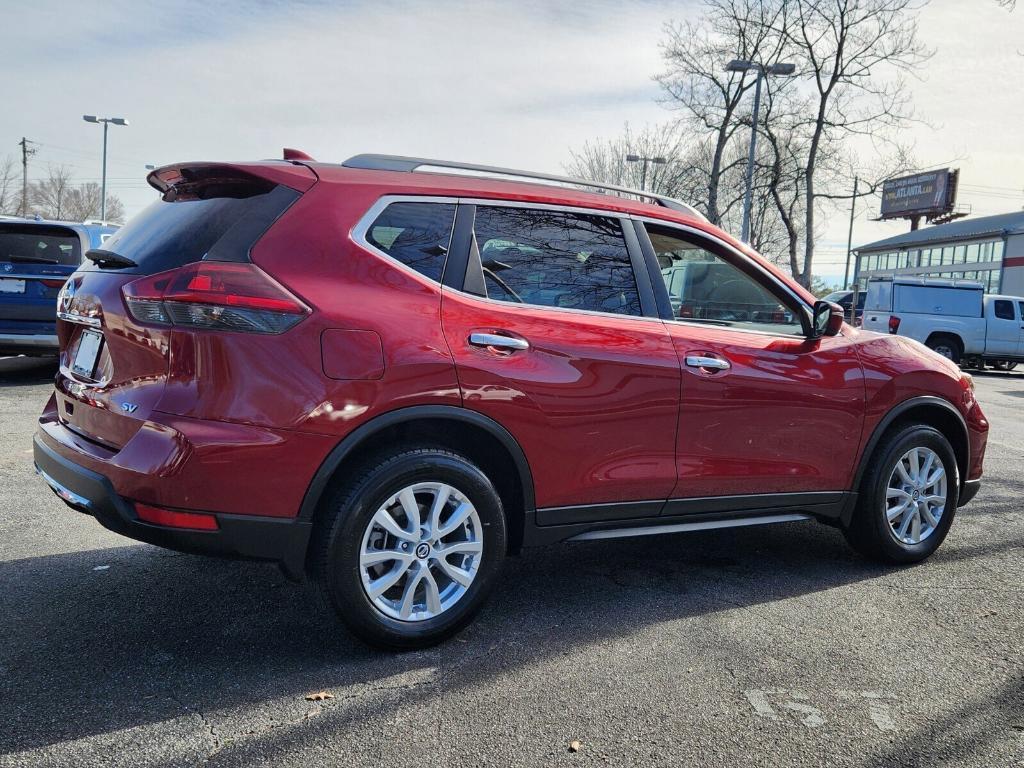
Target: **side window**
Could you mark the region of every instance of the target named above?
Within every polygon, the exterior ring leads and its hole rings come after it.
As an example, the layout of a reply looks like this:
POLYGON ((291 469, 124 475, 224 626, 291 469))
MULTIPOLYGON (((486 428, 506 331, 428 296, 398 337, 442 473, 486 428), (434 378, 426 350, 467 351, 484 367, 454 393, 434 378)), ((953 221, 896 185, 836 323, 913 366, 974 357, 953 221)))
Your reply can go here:
POLYGON ((450 240, 455 212, 455 204, 421 202, 398 202, 388 205, 367 230, 366 239, 370 244, 432 280, 440 281, 450 240))
POLYGON ((768 286, 724 259, 693 242, 685 240, 672 230, 649 226, 647 230, 656 254, 669 295, 674 315, 680 321, 698 322, 770 333, 803 335, 803 327, 798 311, 780 298, 768 286))
POLYGON ((1021 314, 1022 321, 1024 321, 1024 301, 1020 301, 1019 303, 1018 301, 1018 308, 1021 314))
POLYGON ((996 318, 1008 320, 1015 320, 1014 308, 1012 302, 1008 300, 996 300, 995 302, 994 313, 996 318))
POLYGON ((488 298, 509 302, 631 315, 642 315, 635 278, 619 219, 549 210, 477 206, 474 229, 488 298))

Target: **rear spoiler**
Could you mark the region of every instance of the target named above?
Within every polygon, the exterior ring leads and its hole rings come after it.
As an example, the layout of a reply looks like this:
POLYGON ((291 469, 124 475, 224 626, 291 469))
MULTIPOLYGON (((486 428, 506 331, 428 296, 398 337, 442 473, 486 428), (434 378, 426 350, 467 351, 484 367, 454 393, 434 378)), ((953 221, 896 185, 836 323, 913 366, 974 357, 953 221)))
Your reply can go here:
POLYGON ((264 192, 277 185, 285 186, 301 193, 306 191, 316 183, 318 176, 310 167, 298 162, 276 161, 243 163, 188 162, 159 167, 148 174, 147 181, 166 200, 201 198, 216 196, 234 196, 243 197, 264 192))

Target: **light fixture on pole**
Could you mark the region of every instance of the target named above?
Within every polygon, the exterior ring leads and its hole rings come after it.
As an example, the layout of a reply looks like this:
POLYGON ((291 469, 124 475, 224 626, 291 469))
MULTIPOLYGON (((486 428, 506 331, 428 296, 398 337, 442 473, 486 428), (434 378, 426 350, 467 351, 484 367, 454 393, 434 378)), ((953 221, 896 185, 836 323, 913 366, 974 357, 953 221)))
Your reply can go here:
POLYGON ((642 162, 642 168, 641 191, 646 191, 646 184, 648 163, 661 164, 667 163, 667 159, 661 156, 651 157, 642 156, 634 154, 627 154, 625 158, 626 162, 642 162))
POLYGON ((763 77, 769 75, 789 76, 794 74, 796 67, 791 63, 777 63, 766 67, 758 63, 747 60, 732 60, 726 66, 726 71, 733 72, 745 72, 753 69, 757 74, 755 88, 755 94, 748 159, 747 176, 743 213, 742 234, 742 241, 750 243, 750 235, 753 176, 756 146, 757 127, 758 123, 761 93, 761 82, 763 77))
POLYGON ((124 126, 129 124, 126 119, 117 117, 105 118, 100 118, 94 115, 83 115, 83 120, 90 123, 103 123, 103 129, 102 182, 101 193, 101 212, 100 217, 102 221, 106 222, 105 208, 106 210, 106 179, 107 171, 106 167, 107 149, 107 134, 109 124, 124 126))

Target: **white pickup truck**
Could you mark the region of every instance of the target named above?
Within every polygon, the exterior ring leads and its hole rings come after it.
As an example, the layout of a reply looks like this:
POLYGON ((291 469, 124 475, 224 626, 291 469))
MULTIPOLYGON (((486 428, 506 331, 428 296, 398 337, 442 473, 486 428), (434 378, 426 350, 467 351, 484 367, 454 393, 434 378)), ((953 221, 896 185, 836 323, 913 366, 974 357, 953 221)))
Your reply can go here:
POLYGON ((863 319, 863 329, 907 336, 921 342, 942 355, 966 367, 983 367, 986 363, 1008 369, 1024 361, 1024 297, 995 295, 986 295, 981 284, 974 281, 904 277, 872 279, 868 282, 863 319))

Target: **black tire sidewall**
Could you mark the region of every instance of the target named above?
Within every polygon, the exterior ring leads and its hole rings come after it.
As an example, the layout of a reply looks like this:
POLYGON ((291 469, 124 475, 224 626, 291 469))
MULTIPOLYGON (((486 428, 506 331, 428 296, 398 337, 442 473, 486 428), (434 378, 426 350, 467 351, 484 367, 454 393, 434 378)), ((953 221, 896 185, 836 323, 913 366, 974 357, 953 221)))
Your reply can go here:
POLYGON ((505 520, 500 498, 486 475, 465 458, 446 451, 421 449, 395 456, 372 469, 344 499, 330 537, 321 582, 339 616, 354 634, 369 643, 399 649, 421 647, 443 640, 466 625, 480 607, 504 558, 507 536, 505 520), (362 585, 359 564, 360 547, 367 526, 381 504, 401 489, 418 482, 444 482, 454 487, 472 502, 481 521, 483 540, 482 560, 473 583, 457 604, 433 619, 415 622, 405 622, 386 616, 374 606, 362 585))
POLYGON ((885 559, 895 562, 917 562, 930 556, 943 542, 955 517, 959 492, 959 471, 954 452, 947 439, 934 428, 919 425, 908 427, 895 434, 883 449, 883 453, 873 468, 864 491, 865 496, 860 513, 868 516, 871 533, 885 559), (886 491, 891 474, 898 460, 914 447, 926 447, 932 449, 940 458, 947 475, 947 498, 944 512, 935 531, 919 544, 906 544, 897 540, 892 532, 886 516, 886 491))

